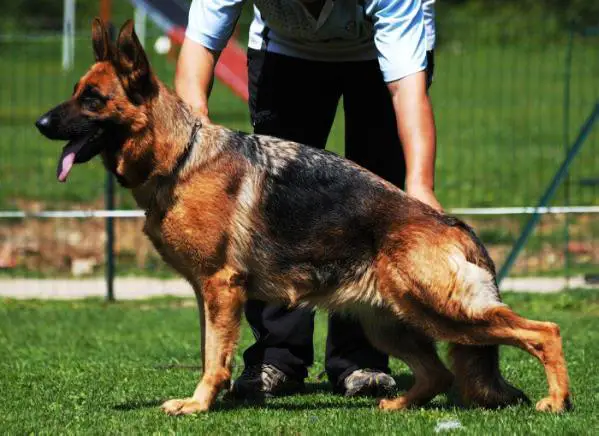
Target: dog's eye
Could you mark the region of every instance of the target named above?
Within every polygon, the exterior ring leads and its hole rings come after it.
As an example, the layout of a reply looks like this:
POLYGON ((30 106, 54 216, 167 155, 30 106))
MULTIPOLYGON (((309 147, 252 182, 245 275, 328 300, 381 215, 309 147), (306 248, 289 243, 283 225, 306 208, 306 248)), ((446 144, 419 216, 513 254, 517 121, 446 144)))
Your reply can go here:
POLYGON ((102 108, 105 104, 103 100, 95 97, 90 97, 86 96, 81 99, 83 105, 85 109, 92 111, 96 111, 102 108))
POLYGON ((100 93, 95 87, 87 86, 82 93, 80 97, 81 103, 85 109, 92 111, 96 111, 102 108, 105 104, 107 98, 100 93))

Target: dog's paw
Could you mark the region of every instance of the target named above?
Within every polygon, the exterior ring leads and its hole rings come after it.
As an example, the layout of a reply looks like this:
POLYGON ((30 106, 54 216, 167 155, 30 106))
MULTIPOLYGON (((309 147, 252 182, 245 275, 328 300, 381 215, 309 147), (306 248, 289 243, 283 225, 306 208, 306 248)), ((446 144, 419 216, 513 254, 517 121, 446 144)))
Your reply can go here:
POLYGON ((407 409, 410 405, 406 397, 402 396, 394 399, 382 399, 379 403, 379 409, 388 411, 393 410, 400 410, 407 409))
POLYGON ((208 407, 204 406, 199 402, 190 397, 185 399, 174 399, 166 401, 162 404, 161 409, 165 412, 170 415, 186 415, 201 412, 207 411, 208 407))
POLYGON ((536 406, 536 410, 543 412, 560 413, 571 409, 572 405, 568 395, 564 398, 547 397, 537 402, 536 406))

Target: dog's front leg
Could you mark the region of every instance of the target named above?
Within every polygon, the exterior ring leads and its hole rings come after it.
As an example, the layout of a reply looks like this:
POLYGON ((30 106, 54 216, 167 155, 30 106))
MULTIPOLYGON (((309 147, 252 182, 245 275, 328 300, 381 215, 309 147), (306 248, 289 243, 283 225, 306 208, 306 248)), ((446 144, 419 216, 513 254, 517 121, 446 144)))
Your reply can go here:
POLYGON ((202 290, 205 328, 203 334, 204 351, 203 360, 203 376, 192 397, 184 399, 176 399, 165 402, 161 408, 171 415, 190 414, 208 410, 214 402, 217 395, 230 381, 232 360, 239 334, 240 322, 243 305, 245 301, 245 290, 240 279, 241 275, 231 268, 225 268, 204 280, 202 290))

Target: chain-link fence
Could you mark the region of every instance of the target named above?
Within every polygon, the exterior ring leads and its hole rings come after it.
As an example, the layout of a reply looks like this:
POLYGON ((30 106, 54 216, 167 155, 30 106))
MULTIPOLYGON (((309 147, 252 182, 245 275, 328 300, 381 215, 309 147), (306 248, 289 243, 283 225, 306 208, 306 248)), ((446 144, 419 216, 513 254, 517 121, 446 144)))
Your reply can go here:
MULTIPOLYGON (((599 35, 585 29, 560 30, 537 22, 526 35, 508 20, 490 18, 483 20, 446 20, 439 30, 435 77, 432 91, 438 134, 437 191, 444 208, 457 211, 480 232, 498 266, 502 264, 530 216, 524 208, 536 206, 569 150, 581 125, 599 100, 599 35)), ((0 210, 5 218, 0 219, 0 278, 28 277, 47 278, 102 275, 105 263, 105 223, 103 218, 15 218, 15 212, 105 210, 105 172, 99 160, 75 169, 66 184, 57 184, 55 173, 61 145, 43 139, 34 128, 35 118, 70 95, 75 83, 93 61, 88 31, 81 31, 76 38, 75 65, 71 71, 61 71, 61 35, 0 35, 0 210)), ((545 214, 512 268, 512 275, 574 276, 599 272, 599 216, 595 212, 599 205, 599 126, 595 127, 582 146, 549 206, 580 207, 577 213, 545 214)), ((141 218, 115 218, 117 274, 166 277, 171 275, 141 232, 141 218)), ((235 129, 250 131, 247 106, 224 87, 217 84, 211 100, 211 115, 214 121, 235 129)), ((174 56, 159 55, 152 49, 159 30, 150 26, 146 43, 155 72, 168 84, 172 83, 174 56)), ((328 145, 333 151, 343 152, 342 120, 338 117, 328 145)), ((115 209, 129 211, 136 207, 128 192, 116 189, 115 209)))

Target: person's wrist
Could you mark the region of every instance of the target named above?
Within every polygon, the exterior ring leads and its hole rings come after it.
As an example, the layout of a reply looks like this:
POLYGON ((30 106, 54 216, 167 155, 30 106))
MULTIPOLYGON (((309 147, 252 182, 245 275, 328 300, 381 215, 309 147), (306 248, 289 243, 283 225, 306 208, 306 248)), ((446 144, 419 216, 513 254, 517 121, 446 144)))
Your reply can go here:
POLYGON ((203 118, 207 118, 209 117, 209 113, 208 106, 204 103, 196 103, 194 104, 190 104, 192 111, 195 115, 200 117, 203 118))
POLYGON ((411 182, 410 184, 406 183, 406 191, 408 195, 428 205, 437 211, 442 212, 443 208, 437 199, 434 192, 434 187, 432 183, 421 182, 419 181, 417 182, 411 182))
POLYGON ((422 191, 429 191, 434 192, 434 183, 430 181, 426 181, 421 179, 406 179, 405 185, 407 190, 422 191))

